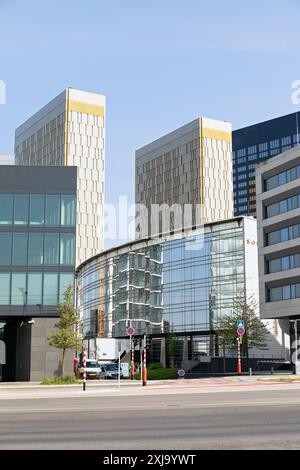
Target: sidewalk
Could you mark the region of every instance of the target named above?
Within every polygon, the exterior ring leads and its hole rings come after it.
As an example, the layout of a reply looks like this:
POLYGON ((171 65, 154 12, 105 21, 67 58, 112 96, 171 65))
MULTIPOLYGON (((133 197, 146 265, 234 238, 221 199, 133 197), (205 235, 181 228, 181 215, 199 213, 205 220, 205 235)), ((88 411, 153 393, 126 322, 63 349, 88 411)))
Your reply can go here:
MULTIPOLYGON (((297 376, 292 374, 288 374, 273 374, 259 375, 225 376, 213 377, 191 378, 183 378, 164 380, 150 380, 146 383, 156 385, 163 385, 181 383, 183 382, 187 384, 200 383, 235 383, 239 382, 250 383, 264 381, 279 381, 282 379, 286 379, 297 378, 297 376)), ((24 382, 0 382, 0 391, 6 389, 34 389, 36 388, 41 389, 78 388, 82 388, 82 384, 41 385, 40 382, 24 382)), ((112 387, 110 386, 118 387, 118 380, 87 380, 87 388, 112 387)), ((137 386, 141 384, 140 380, 121 379, 121 387, 126 386, 137 386)))

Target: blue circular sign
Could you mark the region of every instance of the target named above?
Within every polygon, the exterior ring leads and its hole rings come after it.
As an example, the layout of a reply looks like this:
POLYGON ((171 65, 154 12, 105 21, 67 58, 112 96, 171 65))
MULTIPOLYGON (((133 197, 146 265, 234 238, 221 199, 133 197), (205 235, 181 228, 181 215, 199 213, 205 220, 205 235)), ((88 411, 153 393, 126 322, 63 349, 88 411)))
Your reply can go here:
POLYGON ((129 335, 133 335, 135 332, 136 331, 134 327, 128 327, 127 330, 127 334, 129 335))
POLYGON ((181 369, 179 369, 177 373, 179 377, 184 377, 185 375, 185 370, 181 369))

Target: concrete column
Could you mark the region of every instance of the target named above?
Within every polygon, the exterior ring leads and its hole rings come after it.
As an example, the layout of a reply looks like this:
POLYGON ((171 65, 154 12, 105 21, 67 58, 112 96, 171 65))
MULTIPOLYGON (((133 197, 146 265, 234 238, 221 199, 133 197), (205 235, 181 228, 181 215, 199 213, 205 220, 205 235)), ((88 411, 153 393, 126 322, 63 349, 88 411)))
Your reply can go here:
POLYGON ((184 336, 183 339, 183 353, 182 362, 183 368, 188 361, 188 336, 184 336))
POLYGON ((162 364, 165 369, 166 365, 166 340, 163 336, 161 339, 161 344, 160 359, 160 363, 162 364))

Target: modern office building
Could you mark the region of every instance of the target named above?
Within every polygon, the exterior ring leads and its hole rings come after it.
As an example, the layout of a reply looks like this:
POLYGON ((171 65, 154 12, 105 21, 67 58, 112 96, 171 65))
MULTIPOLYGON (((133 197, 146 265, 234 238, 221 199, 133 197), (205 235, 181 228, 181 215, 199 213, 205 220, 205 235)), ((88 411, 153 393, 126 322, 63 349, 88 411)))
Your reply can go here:
POLYGON ((6 349, 6 363, 2 369, 2 379, 7 381, 30 380, 40 380, 45 376, 53 376, 58 371, 59 359, 59 352, 48 345, 47 336, 53 329, 59 315, 58 306, 67 287, 74 284, 76 233, 76 203, 77 167, 55 167, 1 166, 0 173, 0 328, 3 332, 6 349))
POLYGON ((15 159, 14 155, 2 154, 0 154, 0 165, 14 165, 15 163, 15 159))
POLYGON ((255 169, 258 164, 292 148, 300 143, 300 136, 299 132, 300 120, 300 112, 296 112, 288 115, 283 116, 235 130, 232 134, 233 164, 234 213, 236 216, 245 215, 256 216, 256 200, 255 177, 255 169))
POLYGON ((60 94, 15 130, 15 151, 16 165, 78 166, 78 170, 76 223, 77 227, 77 237, 76 256, 77 264, 103 250, 104 161, 105 96, 67 88, 60 94))
MULTIPOLYGON (((216 331, 219 321, 225 314, 230 314, 237 296, 258 296, 256 220, 247 216, 209 224, 183 233, 182 231, 158 240, 150 239, 138 240, 106 251, 86 261, 77 268, 77 292, 78 312, 83 321, 85 338, 106 337, 114 337, 123 338, 127 336, 126 327, 133 326, 136 330, 136 335, 146 334, 152 338, 151 360, 160 361, 165 365, 169 365, 168 338, 172 332, 178 339, 177 365, 190 367, 202 361, 207 363, 223 355, 216 331)), ((264 354, 285 357, 280 343, 273 336, 272 345, 272 352, 251 351, 257 358, 264 354)), ((274 334, 276 326, 270 321, 270 329, 274 334)))
POLYGON ((189 228, 200 224, 229 218, 233 216, 231 125, 226 122, 200 117, 136 151, 135 198, 136 204, 142 205, 148 210, 146 214, 138 210, 137 225, 137 238, 141 238, 180 229, 182 227, 189 228), (151 219, 151 213, 154 209, 153 205, 165 205, 167 211, 175 204, 179 205, 185 213, 161 213, 161 219, 154 223, 151 219))
POLYGON ((300 147, 296 147, 277 156, 259 165, 256 171, 256 184, 258 235, 260 314, 263 319, 278 319, 282 327, 286 332, 289 344, 289 336, 293 342, 295 335, 295 321, 300 321, 300 147))

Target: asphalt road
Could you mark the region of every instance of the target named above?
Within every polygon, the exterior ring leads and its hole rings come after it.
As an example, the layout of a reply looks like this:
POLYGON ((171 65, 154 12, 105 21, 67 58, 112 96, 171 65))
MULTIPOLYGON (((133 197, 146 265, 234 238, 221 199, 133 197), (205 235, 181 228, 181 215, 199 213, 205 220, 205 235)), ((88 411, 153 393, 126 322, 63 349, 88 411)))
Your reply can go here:
POLYGON ((261 390, 209 393, 186 393, 137 396, 109 396, 78 398, 64 398, 4 399, 0 401, 0 449, 166 449, 300 449, 300 389, 287 386, 284 390, 271 389, 261 390))

